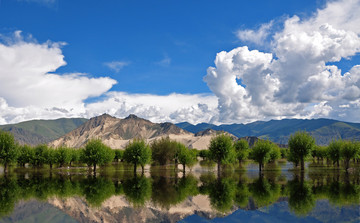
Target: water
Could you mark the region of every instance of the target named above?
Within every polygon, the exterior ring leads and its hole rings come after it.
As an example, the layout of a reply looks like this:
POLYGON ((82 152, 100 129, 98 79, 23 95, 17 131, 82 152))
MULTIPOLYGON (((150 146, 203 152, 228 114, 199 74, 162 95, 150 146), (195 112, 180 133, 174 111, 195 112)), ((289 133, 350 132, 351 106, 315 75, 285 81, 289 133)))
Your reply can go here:
POLYGON ((179 222, 336 222, 360 222, 360 176, 357 168, 348 173, 343 171, 322 166, 308 166, 305 174, 292 170, 291 164, 285 162, 280 165, 269 165, 261 176, 257 171, 257 166, 252 164, 242 167, 228 168, 218 176, 214 166, 198 166, 184 174, 174 171, 173 167, 148 167, 144 174, 138 173, 134 175, 131 167, 120 165, 114 165, 99 169, 98 173, 94 175, 85 168, 64 169, 35 169, 31 168, 21 169, 12 169, 7 176, 0 175, 0 222, 179 222))

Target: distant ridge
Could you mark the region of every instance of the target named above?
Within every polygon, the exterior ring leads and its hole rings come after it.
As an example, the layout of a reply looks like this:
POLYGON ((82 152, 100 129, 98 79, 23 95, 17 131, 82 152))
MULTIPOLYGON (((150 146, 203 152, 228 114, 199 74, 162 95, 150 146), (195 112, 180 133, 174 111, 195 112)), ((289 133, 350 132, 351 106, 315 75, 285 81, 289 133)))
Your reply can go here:
POLYGON ((130 140, 134 138, 153 139, 160 137, 171 136, 179 138, 184 137, 190 137, 194 134, 182 129, 171 123, 153 123, 147 120, 138 117, 132 114, 122 120, 104 113, 103 115, 92 118, 81 126, 62 137, 52 142, 51 145, 56 146, 64 145, 72 147, 83 147, 89 139, 95 138, 99 138, 106 144, 114 148, 123 148, 128 142, 130 140))
POLYGON ((315 137, 317 144, 326 145, 335 139, 343 139, 360 141, 360 123, 355 123, 345 122, 329 119, 313 119, 309 120, 305 119, 282 119, 284 120, 259 121, 247 124, 214 125, 213 124, 203 123, 193 125, 187 122, 178 123, 177 126, 193 133, 205 130, 211 128, 211 129, 229 132, 237 137, 255 136, 261 138, 267 139, 280 144, 287 144, 290 135, 299 130, 307 131, 315 137))
POLYGON ((35 120, 23 122, 15 124, 4 125, 0 126, 0 130, 11 132, 14 136, 15 140, 21 144, 37 145, 44 143, 48 143, 62 136, 76 128, 87 121, 87 119, 81 118, 60 118, 62 119, 50 120, 35 120))

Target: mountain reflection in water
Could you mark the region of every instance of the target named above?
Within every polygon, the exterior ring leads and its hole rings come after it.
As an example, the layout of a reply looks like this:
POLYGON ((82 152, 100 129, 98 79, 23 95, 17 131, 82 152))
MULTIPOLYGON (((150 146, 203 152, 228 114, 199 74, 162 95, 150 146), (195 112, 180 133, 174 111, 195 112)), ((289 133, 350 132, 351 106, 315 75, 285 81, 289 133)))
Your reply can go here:
MULTIPOLYGON (((226 172, 219 175, 206 171, 199 173, 185 175, 175 174, 174 170, 165 170, 161 171, 151 171, 146 175, 133 175, 129 172, 102 173, 96 176, 84 174, 67 173, 52 171, 25 171, 15 172, 6 176, 0 176, 0 222, 10 222, 19 220, 19 213, 25 218, 30 216, 24 213, 24 208, 34 209, 34 205, 61 210, 65 217, 55 211, 60 222, 70 217, 79 222, 103 221, 110 222, 175 222, 181 220, 185 222, 200 222, 200 219, 212 219, 216 221, 233 221, 239 218, 246 218, 254 214, 261 216, 266 213, 270 215, 276 212, 285 219, 290 216, 294 219, 308 219, 316 212, 314 219, 324 222, 343 221, 355 222, 360 220, 359 206, 360 198, 360 178, 358 173, 348 174, 344 172, 335 170, 319 171, 308 171, 305 176, 299 172, 291 172, 291 178, 278 171, 265 171, 263 175, 255 177, 243 170, 226 172), (325 212, 324 207, 327 211, 332 208, 339 211, 325 212), (341 217, 341 213, 347 216, 341 217)), ((268 216, 267 222, 273 219, 268 216)))

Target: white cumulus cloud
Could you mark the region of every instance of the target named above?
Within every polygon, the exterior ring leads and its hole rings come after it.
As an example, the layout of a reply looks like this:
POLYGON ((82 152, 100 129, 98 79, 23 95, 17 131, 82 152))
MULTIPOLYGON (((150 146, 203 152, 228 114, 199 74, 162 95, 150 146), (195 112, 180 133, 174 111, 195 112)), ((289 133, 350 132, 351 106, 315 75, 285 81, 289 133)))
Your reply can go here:
MULTIPOLYGON (((228 52, 223 51, 217 54, 215 61, 215 67, 209 67, 204 80, 218 98, 219 104, 219 122, 247 122, 262 119, 291 117, 306 118, 327 117, 344 119, 350 121, 360 121, 360 112, 358 104, 360 93, 360 66, 355 65, 349 72, 344 73, 337 66, 328 64, 350 58, 360 52, 360 19, 360 0, 342 0, 334 2, 329 2, 324 8, 319 10, 311 17, 303 20, 296 16, 287 19, 284 23, 284 28, 273 35, 270 53, 249 50, 246 46, 234 49, 228 52), (346 107, 339 105, 350 104, 346 107)), ((267 23, 258 30, 253 31, 249 30, 242 31, 238 33, 239 38, 246 40, 248 34, 255 41, 262 40, 267 32, 263 31, 269 25, 267 23)))

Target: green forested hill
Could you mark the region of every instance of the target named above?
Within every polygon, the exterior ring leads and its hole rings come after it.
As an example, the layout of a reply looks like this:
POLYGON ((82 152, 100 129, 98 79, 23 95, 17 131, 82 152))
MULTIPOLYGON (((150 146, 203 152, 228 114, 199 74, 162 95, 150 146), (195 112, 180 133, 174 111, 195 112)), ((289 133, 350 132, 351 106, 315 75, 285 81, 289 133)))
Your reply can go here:
POLYGON ((43 143, 47 143, 56 139, 60 137, 73 130, 82 124, 87 121, 87 119, 81 118, 60 118, 62 119, 50 120, 35 120, 23 122, 16 124, 4 125, 0 126, 0 129, 11 132, 14 136, 17 141, 22 144, 26 144, 35 145, 43 143))
POLYGON ((246 124, 216 125, 204 123, 193 125, 186 122, 176 124, 180 127, 186 130, 194 133, 200 131, 210 128, 216 130, 226 131, 238 137, 253 136, 270 139, 272 141, 282 144, 287 144, 289 136, 299 130, 305 130, 315 137, 317 144, 326 145, 334 139, 338 139, 355 140, 360 141, 360 123, 351 123, 328 119, 313 119, 309 120, 301 119, 282 119, 284 120, 259 121, 246 124))

